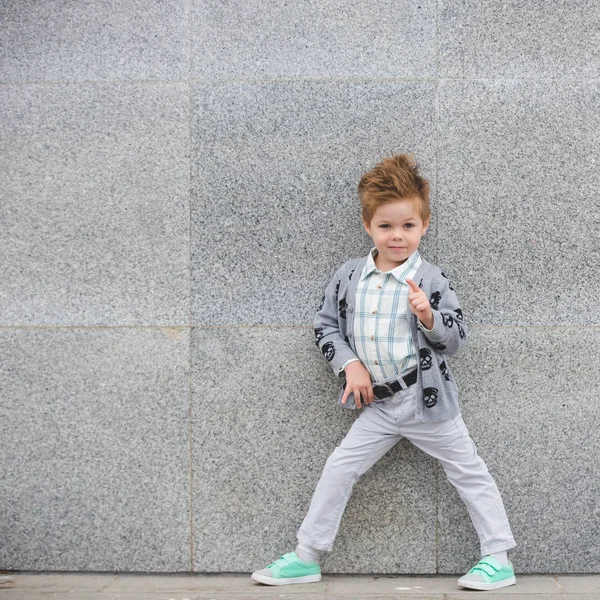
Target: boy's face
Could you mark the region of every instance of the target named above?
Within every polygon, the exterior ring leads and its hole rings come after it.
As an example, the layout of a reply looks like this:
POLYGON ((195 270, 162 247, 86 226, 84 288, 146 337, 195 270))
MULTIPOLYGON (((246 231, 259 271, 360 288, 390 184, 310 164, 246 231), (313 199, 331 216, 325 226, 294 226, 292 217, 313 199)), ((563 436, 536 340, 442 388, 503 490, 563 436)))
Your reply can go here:
POLYGON ((375 261, 377 268, 382 271, 389 271, 405 262, 409 256, 415 252, 418 248, 422 237, 426 232, 430 219, 424 223, 417 211, 417 204, 411 199, 401 199, 381 205, 377 208, 369 226, 363 222, 367 232, 372 239, 379 253, 375 261))

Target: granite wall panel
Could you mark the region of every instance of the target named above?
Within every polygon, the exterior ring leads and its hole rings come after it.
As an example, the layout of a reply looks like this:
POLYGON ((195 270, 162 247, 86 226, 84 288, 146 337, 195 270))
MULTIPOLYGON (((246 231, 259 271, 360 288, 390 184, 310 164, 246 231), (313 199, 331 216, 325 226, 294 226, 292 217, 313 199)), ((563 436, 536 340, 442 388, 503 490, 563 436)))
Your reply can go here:
POLYGON ((104 84, 0 86, 0 238, 7 241, 0 255, 0 269, 4 277, 0 292, 0 317, 2 325, 188 325, 189 319, 189 151, 187 87, 182 84, 104 84))
POLYGON ((600 285, 598 270, 600 266, 600 203, 597 166, 600 156, 597 140, 600 135, 599 89, 597 82, 567 81, 546 82, 522 80, 444 81, 440 87, 438 176, 439 180, 439 215, 438 238, 441 265, 459 276, 462 303, 473 323, 496 325, 600 325, 600 307, 590 299, 597 296, 600 285))
POLYGON ((432 0, 399 3, 388 0, 367 3, 363 0, 290 2, 286 3, 236 0, 225 3, 218 0, 192 0, 192 62, 191 73, 193 78, 210 79, 270 79, 325 78, 338 80, 348 78, 426 78, 436 76, 436 2, 432 0))
MULTIPOLYGON (((524 573, 557 572, 600 572, 600 526, 597 502, 600 491, 596 451, 600 446, 600 433, 597 401, 599 361, 596 355, 587 363, 580 361, 583 353, 600 345, 600 330, 596 327, 489 327, 475 326, 472 330, 469 350, 455 358, 454 365, 460 388, 463 417, 480 454, 494 477, 504 501, 517 546, 511 553, 516 571, 524 573)), ((440 470, 439 503, 439 572, 453 573, 465 570, 478 557, 479 543, 465 507, 455 490, 440 470)))
MULTIPOLYGON (((308 509, 313 492, 328 457, 342 440, 359 413, 338 406, 336 402, 341 384, 314 343, 314 333, 304 327, 237 327, 193 329, 193 427, 195 571, 254 571, 296 547, 296 533, 308 509)), ((404 440, 399 443, 358 480, 349 499, 331 555, 324 555, 323 570, 330 572, 381 572, 435 573, 436 517, 436 479, 435 462, 404 440)))
POLYGON ((16 0, 0 3, 0 80, 4 82, 71 82, 118 80, 175 80, 187 77, 189 58, 189 2, 185 0, 163 0, 157 1, 129 0, 117 3, 107 0, 80 0, 76 2, 16 0))
POLYGON ((455 79, 485 78, 494 80, 515 78, 530 79, 565 77, 585 79, 598 78, 600 71, 600 34, 596 25, 600 16, 600 4, 583 0, 547 3, 539 0, 527 2, 516 0, 496 0, 481 3, 476 0, 438 0, 438 57, 440 77, 455 79))
POLYGON ((110 328, 56 327, 8 328, 0 328, 1 359, 0 364, 0 455, 3 461, 0 482, 0 561, 3 569, 27 570, 156 571, 184 571, 190 568, 190 525, 189 328, 110 328))
MULTIPOLYGON (((365 255, 373 245, 362 224, 356 190, 361 174, 380 159, 382 149, 389 153, 417 150, 425 173, 435 181, 435 158, 432 153, 435 141, 435 85, 429 82, 359 82, 355 83, 305 82, 273 82, 199 85, 193 87, 192 230, 193 324, 302 325, 311 322, 325 287, 337 269, 347 258, 365 255)), ((426 251, 435 252, 435 233, 427 233, 423 243, 426 251)), ((435 232, 435 201, 432 193, 433 222, 430 231, 435 232)))

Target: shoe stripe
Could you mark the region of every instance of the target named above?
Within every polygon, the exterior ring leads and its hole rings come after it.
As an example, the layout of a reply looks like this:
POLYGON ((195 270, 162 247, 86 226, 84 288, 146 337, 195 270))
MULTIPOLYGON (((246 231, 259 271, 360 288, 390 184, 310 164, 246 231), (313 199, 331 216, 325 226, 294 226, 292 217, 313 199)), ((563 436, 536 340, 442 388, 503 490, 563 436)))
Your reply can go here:
POLYGON ((271 570, 272 575, 274 578, 278 578, 282 569, 289 564, 289 560, 286 558, 289 554, 284 554, 277 560, 273 563, 267 567, 271 570))
POLYGON ((496 573, 495 571, 490 572, 484 568, 476 566, 469 572, 471 573, 475 573, 479 571, 483 573, 489 577, 493 577, 496 573))
POLYGON ((501 569, 490 563, 483 560, 482 560, 477 564, 480 565, 486 565, 490 567, 495 571, 500 571, 501 569))

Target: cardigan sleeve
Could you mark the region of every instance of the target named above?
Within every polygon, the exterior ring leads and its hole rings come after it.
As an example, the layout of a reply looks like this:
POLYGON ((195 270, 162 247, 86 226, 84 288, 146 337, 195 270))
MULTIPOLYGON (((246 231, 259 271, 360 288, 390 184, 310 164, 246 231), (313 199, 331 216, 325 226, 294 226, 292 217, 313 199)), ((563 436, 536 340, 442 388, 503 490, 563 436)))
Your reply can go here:
POLYGON ((341 280, 342 266, 335 274, 325 291, 321 307, 317 312, 314 319, 314 331, 316 339, 315 343, 329 363, 337 377, 342 377, 345 364, 352 359, 359 360, 349 344, 345 341, 340 332, 339 323, 337 291, 341 280))
POLYGON ((425 328, 417 318, 417 324, 433 348, 448 356, 456 354, 467 345, 467 326, 456 294, 453 289, 450 281, 444 274, 440 274, 431 282, 430 303, 434 319, 434 323, 431 329, 425 328))
POLYGON ((349 359, 345 362, 337 373, 337 377, 341 377, 343 371, 345 371, 345 367, 349 364, 353 362, 358 361, 360 362, 360 360, 357 356, 357 358, 351 358, 349 359))

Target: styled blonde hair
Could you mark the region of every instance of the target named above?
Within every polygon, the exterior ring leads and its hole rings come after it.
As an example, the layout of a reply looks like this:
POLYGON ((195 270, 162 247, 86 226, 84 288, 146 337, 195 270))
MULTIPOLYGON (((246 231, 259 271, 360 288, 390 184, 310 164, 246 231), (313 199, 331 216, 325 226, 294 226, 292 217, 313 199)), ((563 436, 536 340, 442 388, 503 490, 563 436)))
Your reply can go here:
POLYGON ((430 185, 428 181, 419 174, 419 168, 412 154, 399 154, 384 159, 373 168, 362 176, 358 185, 358 193, 362 208, 362 218, 369 227, 377 208, 383 204, 402 199, 413 199, 417 205, 417 211, 424 223, 429 219, 431 214, 429 201, 430 185))

